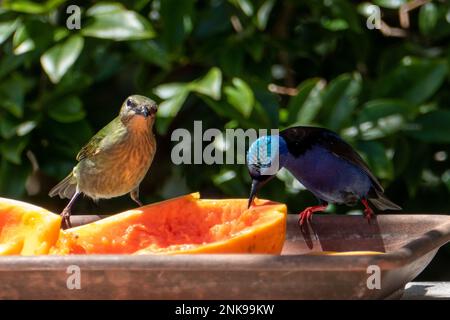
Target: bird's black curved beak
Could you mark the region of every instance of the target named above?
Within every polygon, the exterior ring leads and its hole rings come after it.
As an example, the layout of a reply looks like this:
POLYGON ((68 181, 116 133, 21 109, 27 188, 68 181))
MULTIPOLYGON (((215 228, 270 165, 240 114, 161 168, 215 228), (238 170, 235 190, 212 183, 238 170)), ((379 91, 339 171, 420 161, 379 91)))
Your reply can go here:
POLYGON ((149 106, 145 105, 143 106, 138 109, 138 113, 146 117, 156 114, 157 110, 157 104, 149 106))
POLYGON ((253 180, 252 183, 250 194, 248 202, 248 207, 249 209, 253 201, 256 196, 257 192, 258 192, 261 185, 261 183, 259 181, 255 180, 253 180))

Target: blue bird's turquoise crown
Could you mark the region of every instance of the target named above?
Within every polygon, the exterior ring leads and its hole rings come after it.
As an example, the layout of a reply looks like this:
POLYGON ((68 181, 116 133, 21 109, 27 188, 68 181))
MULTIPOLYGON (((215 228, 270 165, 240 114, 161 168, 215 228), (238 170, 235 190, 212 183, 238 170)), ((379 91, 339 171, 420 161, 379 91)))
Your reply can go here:
POLYGON ((283 138, 276 136, 262 136, 253 142, 248 151, 247 156, 247 163, 251 176, 271 175, 275 175, 281 167, 280 154, 283 154, 286 149, 286 144, 283 138))

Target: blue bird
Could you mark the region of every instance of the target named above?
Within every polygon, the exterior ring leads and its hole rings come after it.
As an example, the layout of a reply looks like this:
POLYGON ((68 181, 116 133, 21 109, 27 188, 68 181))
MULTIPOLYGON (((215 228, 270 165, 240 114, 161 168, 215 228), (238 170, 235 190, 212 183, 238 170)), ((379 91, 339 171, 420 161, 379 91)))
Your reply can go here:
POLYGON ((336 133, 324 128, 299 126, 282 130, 279 135, 265 136, 258 138, 250 147, 247 154, 247 163, 252 182, 248 205, 250 207, 254 198, 261 187, 274 177, 279 169, 285 168, 310 191, 314 194, 319 201, 319 205, 308 207, 299 214, 299 223, 301 227, 305 222, 310 220, 314 212, 325 210, 329 203, 355 206, 360 200, 365 207, 364 212, 369 223, 373 213, 368 201, 380 210, 401 210, 401 207, 392 202, 383 194, 384 190, 377 179, 370 171, 367 165, 351 146, 347 143, 336 133))

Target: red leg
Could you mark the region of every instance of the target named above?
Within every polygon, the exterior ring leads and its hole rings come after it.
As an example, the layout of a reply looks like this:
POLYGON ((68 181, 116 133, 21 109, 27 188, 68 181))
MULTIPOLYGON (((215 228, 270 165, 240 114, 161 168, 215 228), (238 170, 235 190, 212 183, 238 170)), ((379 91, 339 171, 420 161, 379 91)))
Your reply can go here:
POLYGON ((365 216, 368 221, 369 224, 371 220, 371 219, 374 214, 374 212, 370 207, 368 203, 367 199, 363 198, 361 201, 365 208, 364 211, 365 216))
POLYGON ((309 207, 302 211, 299 215, 299 220, 298 222, 301 227, 305 222, 306 221, 310 221, 312 218, 313 213, 319 211, 323 211, 327 208, 328 204, 322 204, 324 205, 320 205, 309 207))

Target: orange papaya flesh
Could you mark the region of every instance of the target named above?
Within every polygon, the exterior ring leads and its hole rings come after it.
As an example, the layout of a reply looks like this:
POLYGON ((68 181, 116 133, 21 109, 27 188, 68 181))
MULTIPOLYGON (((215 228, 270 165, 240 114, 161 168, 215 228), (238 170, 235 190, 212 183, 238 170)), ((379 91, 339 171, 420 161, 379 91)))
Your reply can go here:
POLYGON ((164 254, 203 253, 262 253, 279 254, 283 246, 286 230, 286 205, 258 199, 251 208, 247 210, 247 200, 241 199, 207 200, 200 199, 198 192, 189 195, 145 206, 137 209, 126 211, 92 223, 62 231, 56 245, 50 250, 51 254, 164 254))
POLYGON ((49 250, 56 242, 59 236, 61 220, 60 216, 52 213, 42 208, 23 202, 4 198, 0 198, 0 255, 37 255, 48 254, 49 250))

